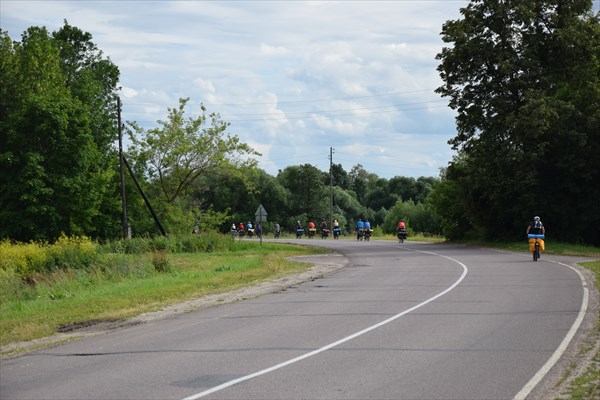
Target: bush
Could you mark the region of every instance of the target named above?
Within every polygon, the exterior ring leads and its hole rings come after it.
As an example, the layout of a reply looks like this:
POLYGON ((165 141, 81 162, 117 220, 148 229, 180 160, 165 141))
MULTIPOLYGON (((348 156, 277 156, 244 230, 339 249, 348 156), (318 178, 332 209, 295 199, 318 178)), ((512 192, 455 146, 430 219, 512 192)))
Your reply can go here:
POLYGON ((151 255, 152 263, 154 267, 157 272, 171 272, 171 266, 167 256, 167 252, 160 250, 154 250, 151 255))
POLYGON ((67 237, 63 235, 54 244, 40 243, 17 243, 13 244, 6 240, 0 243, 0 270, 11 272, 23 277, 28 278, 37 273, 50 272, 59 269, 66 269, 70 268, 75 269, 86 268, 92 265, 98 259, 97 245, 86 237, 67 237))
POLYGON ((12 244, 7 239, 0 243, 0 270, 16 274, 22 276, 28 276, 36 272, 41 272, 46 270, 50 270, 54 262, 45 245, 33 243, 22 243, 12 244))
POLYGON ((53 245, 49 246, 49 251, 54 259, 54 268, 65 270, 70 268, 74 269, 78 269, 90 267, 98 258, 97 244, 86 237, 69 237, 62 235, 53 245))

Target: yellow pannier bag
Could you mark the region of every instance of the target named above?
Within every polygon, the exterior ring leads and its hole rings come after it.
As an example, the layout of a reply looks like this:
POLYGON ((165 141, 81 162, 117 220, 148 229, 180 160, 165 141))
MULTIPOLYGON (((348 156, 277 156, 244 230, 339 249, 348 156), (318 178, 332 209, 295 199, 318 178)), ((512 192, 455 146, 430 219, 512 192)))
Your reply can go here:
MULTIPOLYGON (((532 252, 534 251, 535 247, 535 243, 536 239, 534 238, 530 238, 529 241, 529 251, 532 252)), ((539 242, 539 249, 542 251, 546 250, 545 249, 545 244, 543 239, 537 239, 539 242)))

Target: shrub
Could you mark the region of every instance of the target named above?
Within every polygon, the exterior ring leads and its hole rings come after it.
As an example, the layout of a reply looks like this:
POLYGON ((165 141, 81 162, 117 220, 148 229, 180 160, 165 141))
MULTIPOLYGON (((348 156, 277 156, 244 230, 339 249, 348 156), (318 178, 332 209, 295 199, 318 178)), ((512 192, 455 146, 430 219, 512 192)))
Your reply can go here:
POLYGON ((46 244, 37 244, 32 242, 28 243, 22 243, 12 244, 7 239, 0 243, 0 270, 15 273, 21 276, 29 276, 37 272, 47 271, 51 270, 54 264, 54 260, 48 252, 46 244))
POLYGON ((44 242, 40 243, 17 243, 13 244, 6 240, 0 243, 0 269, 13 272, 23 277, 28 278, 37 273, 51 272, 57 269, 66 269, 71 268, 75 269, 86 268, 92 265, 98 259, 97 245, 86 237, 68 237, 63 235, 54 243, 50 245, 44 242))
POLYGON ((84 236, 80 237, 69 237, 62 235, 57 241, 49 247, 49 252, 55 260, 54 267, 65 270, 70 268, 74 269, 78 269, 90 267, 96 260, 98 255, 97 248, 97 244, 93 242, 88 238, 84 236))
POLYGON ((155 250, 151 253, 152 263, 154 267, 157 272, 171 272, 171 266, 167 256, 167 252, 160 250, 155 250))

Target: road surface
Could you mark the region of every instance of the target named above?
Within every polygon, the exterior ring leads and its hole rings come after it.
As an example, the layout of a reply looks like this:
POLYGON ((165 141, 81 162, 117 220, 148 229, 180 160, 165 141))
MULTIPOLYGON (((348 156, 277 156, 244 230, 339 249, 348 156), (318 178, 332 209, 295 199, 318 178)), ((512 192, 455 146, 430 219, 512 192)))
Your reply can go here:
POLYGON ((588 298, 587 280, 572 265, 574 260, 543 255, 541 260, 533 263, 529 254, 461 246, 374 240, 367 242, 312 239, 312 244, 333 248, 347 259, 347 266, 334 273, 274 293, 130 327, 1 361, 0 399, 14 399, 454 399, 503 399, 524 398, 535 388, 576 331, 585 315, 588 298))

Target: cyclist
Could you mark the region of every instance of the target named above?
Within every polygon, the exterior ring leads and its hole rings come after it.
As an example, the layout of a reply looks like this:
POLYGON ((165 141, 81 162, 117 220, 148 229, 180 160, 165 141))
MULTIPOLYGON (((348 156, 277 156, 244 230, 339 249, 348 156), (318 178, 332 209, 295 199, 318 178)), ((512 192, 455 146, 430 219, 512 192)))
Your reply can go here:
POLYGON ((528 225, 526 233, 529 234, 541 234, 545 235, 545 229, 541 221, 539 216, 535 216, 533 221, 528 225))

